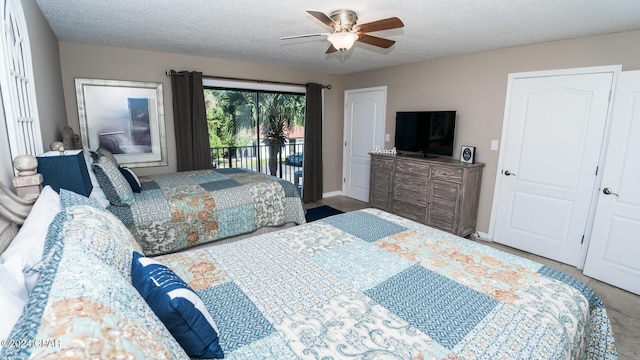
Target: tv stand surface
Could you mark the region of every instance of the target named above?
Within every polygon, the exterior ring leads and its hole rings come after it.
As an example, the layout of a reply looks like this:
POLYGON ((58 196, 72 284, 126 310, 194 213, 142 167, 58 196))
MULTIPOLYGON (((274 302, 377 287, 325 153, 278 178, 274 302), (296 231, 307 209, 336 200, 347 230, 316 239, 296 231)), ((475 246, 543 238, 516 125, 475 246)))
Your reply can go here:
POLYGON ((410 157, 415 158, 429 158, 431 159, 443 157, 440 155, 432 154, 420 152, 403 152, 398 152, 398 156, 410 157))
POLYGON ((369 202, 372 206, 463 237, 471 235, 475 230, 483 163, 468 164, 450 157, 426 158, 404 154, 399 156, 371 153, 369 202))

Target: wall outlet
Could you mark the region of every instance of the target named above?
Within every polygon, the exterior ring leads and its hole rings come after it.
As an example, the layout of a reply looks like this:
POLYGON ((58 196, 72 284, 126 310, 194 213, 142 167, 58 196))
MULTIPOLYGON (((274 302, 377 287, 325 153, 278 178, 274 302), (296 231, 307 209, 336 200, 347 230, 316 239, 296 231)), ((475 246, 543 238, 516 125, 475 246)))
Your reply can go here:
POLYGON ((492 151, 496 151, 498 150, 499 142, 498 140, 492 140, 491 143, 490 148, 492 151))

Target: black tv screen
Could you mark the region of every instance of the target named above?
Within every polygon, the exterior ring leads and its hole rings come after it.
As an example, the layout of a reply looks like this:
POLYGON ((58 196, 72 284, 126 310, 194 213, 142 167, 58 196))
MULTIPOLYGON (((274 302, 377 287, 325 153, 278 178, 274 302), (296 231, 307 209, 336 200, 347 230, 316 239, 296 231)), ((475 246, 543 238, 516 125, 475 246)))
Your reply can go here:
POLYGON ((395 146, 397 151, 402 154, 423 156, 436 155, 452 156, 453 152, 456 111, 414 111, 412 112, 396 112, 395 146))

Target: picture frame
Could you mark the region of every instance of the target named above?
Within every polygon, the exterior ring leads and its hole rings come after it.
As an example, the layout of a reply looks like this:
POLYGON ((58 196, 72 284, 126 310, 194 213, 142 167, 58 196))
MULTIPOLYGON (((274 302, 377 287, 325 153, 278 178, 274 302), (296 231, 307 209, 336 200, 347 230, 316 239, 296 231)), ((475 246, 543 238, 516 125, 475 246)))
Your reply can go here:
POLYGON ((166 133, 164 115, 163 90, 162 83, 96 79, 76 78, 75 83, 80 130, 80 134, 82 145, 92 150, 96 150, 100 145, 112 152, 119 163, 128 167, 167 166, 166 133))
POLYGON ((475 152, 476 148, 472 146, 463 146, 461 147, 460 160, 461 162, 473 164, 475 161, 475 152))

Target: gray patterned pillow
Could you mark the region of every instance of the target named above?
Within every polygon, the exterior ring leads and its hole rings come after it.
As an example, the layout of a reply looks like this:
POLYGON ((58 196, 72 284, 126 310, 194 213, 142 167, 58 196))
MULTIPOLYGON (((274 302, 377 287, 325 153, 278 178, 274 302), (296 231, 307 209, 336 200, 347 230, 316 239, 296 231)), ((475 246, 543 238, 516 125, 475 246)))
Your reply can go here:
POLYGON ((120 172, 117 166, 113 164, 111 160, 104 156, 100 156, 97 161, 94 162, 93 167, 96 177, 107 198, 111 204, 120 206, 123 205, 131 205, 135 200, 133 192, 127 181, 120 172))
POLYGON ((99 147, 96 151, 99 157, 105 157, 109 159, 114 165, 117 169, 119 167, 119 163, 114 156, 110 151, 102 147, 99 147))

